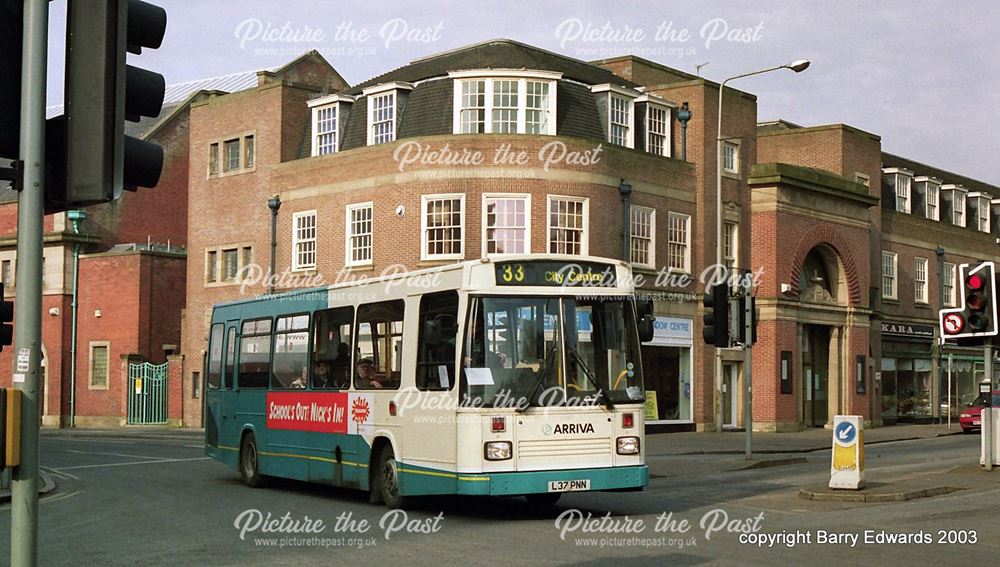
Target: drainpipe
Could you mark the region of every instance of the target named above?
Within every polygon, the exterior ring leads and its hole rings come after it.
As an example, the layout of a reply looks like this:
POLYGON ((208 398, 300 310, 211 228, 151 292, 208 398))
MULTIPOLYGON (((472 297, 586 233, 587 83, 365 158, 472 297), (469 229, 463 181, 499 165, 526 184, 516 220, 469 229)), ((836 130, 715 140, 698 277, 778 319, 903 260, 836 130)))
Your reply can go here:
POLYGON ((622 199, 623 213, 623 227, 622 232, 623 236, 622 255, 623 261, 629 264, 631 263, 630 246, 630 195, 632 191, 632 186, 623 179, 622 179, 619 186, 619 191, 622 199))
MULTIPOLYGON (((932 411, 932 416, 937 413, 938 423, 942 423, 942 417, 940 414, 940 400, 941 396, 940 379, 942 364, 942 359, 943 341, 938 341, 934 346, 937 352, 937 362, 936 366, 937 370, 935 377, 936 380, 932 381, 932 387, 936 383, 937 396, 934 397, 932 411)), ((937 257, 938 263, 939 285, 938 304, 940 309, 944 309, 944 262, 945 250, 942 246, 938 245, 935 252, 937 257)), ((949 406, 948 412, 950 417, 950 409, 951 399, 948 400, 949 406)), ((949 389, 950 387, 950 374, 949 376, 949 389)), ((956 285, 955 281, 952 285, 956 285)))
POLYGON ((687 130, 687 126, 693 114, 689 109, 689 102, 683 102, 681 109, 676 112, 677 118, 681 126, 681 160, 686 162, 686 150, 687 130))
MULTIPOLYGON (((71 314, 71 339, 70 362, 70 410, 69 425, 71 429, 75 427, 76 362, 77 345, 78 303, 79 263, 79 254, 80 244, 78 240, 74 243, 73 256, 73 264, 71 314)), ((69 210, 66 217, 71 221, 74 235, 79 235, 80 223, 88 217, 85 210, 69 210)))
POLYGON ((276 264, 276 250, 277 244, 276 240, 277 222, 277 217, 281 204, 279 196, 275 195, 268 199, 268 206, 271 212, 271 243, 270 262, 268 291, 269 295, 274 295, 274 289, 276 264))

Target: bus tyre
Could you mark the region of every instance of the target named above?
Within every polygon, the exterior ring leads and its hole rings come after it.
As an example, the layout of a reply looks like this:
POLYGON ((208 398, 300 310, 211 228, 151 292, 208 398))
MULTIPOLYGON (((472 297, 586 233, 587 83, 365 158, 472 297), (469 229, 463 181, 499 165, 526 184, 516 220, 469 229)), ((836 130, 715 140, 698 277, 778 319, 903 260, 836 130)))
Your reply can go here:
POLYGON ((398 465, 391 446, 386 444, 380 453, 376 477, 377 489, 382 500, 389 509, 403 509, 408 503, 408 499, 400 494, 400 486, 398 465))
POLYGON ((265 483, 265 477, 259 473, 259 454, 254 435, 253 433, 247 433, 242 439, 239 456, 239 469, 243 481, 248 487, 255 488, 262 487, 265 483))
POLYGON ((551 511, 562 495, 562 493, 554 492, 556 493, 540 493, 526 494, 525 497, 528 503, 529 507, 533 512, 543 514, 551 511))

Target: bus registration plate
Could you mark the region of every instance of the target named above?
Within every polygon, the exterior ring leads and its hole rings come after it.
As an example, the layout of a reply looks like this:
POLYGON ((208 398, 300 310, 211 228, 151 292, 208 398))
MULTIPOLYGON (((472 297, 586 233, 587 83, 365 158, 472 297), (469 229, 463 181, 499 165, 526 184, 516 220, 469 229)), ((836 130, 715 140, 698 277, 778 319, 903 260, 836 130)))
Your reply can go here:
POLYGON ((558 492, 581 491, 585 491, 590 490, 590 479, 583 479, 579 480, 567 480, 549 481, 548 486, 548 492, 558 492))

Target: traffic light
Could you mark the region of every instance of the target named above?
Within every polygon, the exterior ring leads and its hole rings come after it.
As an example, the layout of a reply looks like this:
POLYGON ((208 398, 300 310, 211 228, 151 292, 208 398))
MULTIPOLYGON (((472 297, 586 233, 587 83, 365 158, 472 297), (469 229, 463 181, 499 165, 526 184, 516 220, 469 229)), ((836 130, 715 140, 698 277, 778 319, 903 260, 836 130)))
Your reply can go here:
MULTIPOLYGON (((55 189, 46 195, 46 208, 50 211, 107 202, 119 198, 123 189, 135 191, 137 187, 154 187, 157 183, 163 166, 163 151, 159 145, 124 135, 125 121, 158 116, 162 108, 166 84, 162 75, 126 64, 126 51, 139 54, 142 48, 159 48, 165 32, 166 14, 163 8, 137 0, 69 0, 67 24, 65 90, 65 119, 49 125, 48 134, 58 141, 55 145, 64 151, 65 183, 56 183, 55 189)), ((60 159, 50 151, 50 161, 60 159)))
POLYGON ((22 51, 23 1, 0 1, 0 158, 17 159, 19 151, 22 51))
POLYGON ((962 264, 959 269, 962 283, 962 298, 959 308, 940 310, 941 335, 947 339, 971 339, 996 336, 998 332, 996 284, 996 271, 994 262, 982 262, 978 264, 962 264))
POLYGON ((729 310, 729 288, 727 283, 711 284, 702 302, 706 310, 703 316, 703 338, 705 343, 721 348, 730 348, 729 323, 730 319, 729 310))
POLYGON ((751 346, 757 342, 757 335, 759 316, 755 305, 756 300, 753 296, 742 295, 739 300, 739 323, 740 327, 737 334, 740 338, 740 343, 745 347, 751 346), (752 320, 751 323, 751 336, 748 342, 745 336, 746 322, 746 315, 745 302, 750 300, 750 308, 752 320))
POLYGON ((4 299, 4 284, 0 282, 0 352, 2 352, 4 346, 9 346, 13 344, 13 329, 12 325, 14 316, 14 308, 13 303, 4 299))

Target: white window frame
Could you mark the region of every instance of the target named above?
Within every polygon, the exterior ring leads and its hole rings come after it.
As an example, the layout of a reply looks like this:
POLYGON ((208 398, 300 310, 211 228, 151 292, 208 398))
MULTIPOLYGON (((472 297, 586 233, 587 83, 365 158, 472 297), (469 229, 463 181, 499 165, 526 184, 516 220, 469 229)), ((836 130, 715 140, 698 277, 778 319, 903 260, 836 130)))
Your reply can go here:
POLYGON ((940 205, 941 185, 940 180, 932 177, 924 176, 914 177, 913 182, 924 184, 924 217, 930 220, 940 221, 940 205))
POLYGON ((898 276, 898 257, 896 253, 886 251, 882 251, 881 286, 882 290, 881 294, 883 299, 897 300, 898 276), (886 279, 891 280, 887 290, 886 279), (887 273, 887 268, 891 269, 891 274, 887 273))
POLYGON ((866 174, 859 172, 855 172, 855 182, 863 185, 870 188, 870 176, 866 174))
POLYGON ((111 354, 111 345, 110 341, 89 341, 88 390, 98 390, 105 391, 110 389, 111 373, 112 368, 110 364, 111 354), (95 385, 94 378, 94 365, 95 359, 94 352, 95 348, 101 347, 105 347, 105 357, 106 379, 104 385, 95 385))
POLYGON ((592 86, 591 91, 596 94, 599 93, 607 93, 607 102, 605 110, 607 119, 605 134, 605 138, 609 144, 620 145, 623 147, 634 148, 635 112, 635 103, 639 96, 639 92, 607 83, 592 86), (612 141, 612 117, 613 99, 617 97, 626 101, 627 122, 627 130, 625 138, 625 144, 618 144, 612 141))
POLYGON ((691 240, 692 236, 691 221, 691 215, 673 212, 668 212, 667 235, 667 244, 668 248, 667 255, 667 263, 668 271, 677 271, 687 273, 691 273, 691 240), (671 225, 675 219, 683 219, 684 223, 684 242, 675 242, 671 236, 671 225), (672 264, 670 247, 676 244, 681 244, 685 247, 682 262, 684 266, 676 266, 672 264))
MULTIPOLYGON (((644 129, 645 131, 645 150, 646 152, 665 157, 671 157, 672 131, 673 108, 668 105, 657 103, 645 96, 646 108, 644 129), (654 110, 664 112, 666 116, 664 123, 664 130, 663 134, 664 139, 662 151, 658 152, 651 151, 652 121, 651 117, 654 110)), ((642 97, 636 101, 641 101, 642 97)))
POLYGON ((362 94, 366 97, 367 111, 366 127, 367 133, 366 138, 368 146, 394 142, 397 138, 398 112, 398 95, 401 90, 411 91, 414 86, 410 83, 396 81, 363 89, 362 94), (387 121, 391 126, 390 133, 388 139, 376 141, 374 130, 375 101, 387 96, 392 98, 389 107, 391 111, 391 118, 387 121))
POLYGON ((327 155, 331 153, 336 153, 340 151, 342 141, 340 134, 342 130, 345 109, 354 101, 353 97, 338 94, 334 94, 307 101, 307 105, 311 110, 311 156, 327 155), (319 116, 321 112, 332 108, 335 115, 333 120, 334 125, 332 132, 319 132, 320 122, 319 116), (322 152, 318 137, 325 134, 332 134, 334 142, 331 151, 322 152))
POLYGON ((346 205, 345 212, 345 266, 349 267, 368 266, 373 265, 374 251, 374 209, 372 200, 367 202, 346 205), (369 209, 369 217, 370 231, 367 233, 353 233, 354 222, 352 218, 352 212, 359 211, 369 209), (369 240, 368 249, 368 259, 354 260, 354 239, 368 235, 369 240))
POLYGON ((723 260, 728 264, 731 260, 732 266, 726 265, 731 270, 736 270, 739 266, 739 223, 735 221, 724 221, 723 226, 723 260), (726 233, 727 228, 732 226, 732 233, 728 235, 726 233), (726 253, 727 244, 730 249, 730 254, 726 253))
POLYGON ((630 228, 629 232, 631 241, 629 246, 630 254, 629 260, 632 265, 651 269, 655 269, 656 249, 656 208, 634 205, 630 206, 630 228), (637 262, 633 260, 635 251, 634 246, 636 238, 636 222, 635 213, 649 214, 649 236, 645 239, 649 241, 646 262, 637 262))
POLYGON ((944 305, 948 307, 954 307, 957 303, 957 298, 955 282, 957 275, 956 264, 945 262, 943 265, 943 272, 942 276, 943 294, 944 305))
POLYGON ((920 304, 929 304, 928 267, 928 260, 925 258, 915 257, 914 262, 914 302, 920 304))
POLYGON ((953 207, 953 223, 958 226, 965 227, 967 226, 967 194, 963 191, 955 191, 953 194, 953 199, 952 203, 953 207), (960 202, 962 206, 958 206, 960 202))
POLYGON ((292 231, 291 262, 293 271, 297 271, 315 269, 317 265, 318 255, 318 219, 317 212, 314 208, 313 210, 296 212, 292 214, 292 231), (313 218, 313 230, 314 234, 312 238, 308 238, 300 239, 298 235, 299 231, 299 219, 312 216, 313 218), (299 245, 304 243, 313 242, 313 263, 300 263, 299 258, 299 245))
MULTIPOLYGON (((589 255, 589 198, 560 195, 547 195, 546 216, 546 253, 569 255, 576 255, 565 252, 551 252, 553 243, 552 236, 552 207, 553 203, 561 201, 566 201, 582 203, 582 220, 580 247, 580 255, 585 256, 589 255)), ((561 227, 555 227, 561 230, 567 230, 567 228, 561 227)))
POLYGON ((720 157, 722 170, 725 173, 733 175, 739 175, 741 166, 740 153, 741 144, 739 140, 733 139, 724 139, 722 142, 722 156, 720 157), (726 151, 728 147, 733 147, 733 163, 732 167, 726 167, 726 151))
POLYGON ((421 196, 421 210, 420 214, 421 222, 421 260, 425 261, 446 260, 457 260, 464 259, 465 255, 465 248, 464 243, 466 235, 466 205, 464 193, 448 193, 446 194, 430 194, 421 196), (427 224, 428 203, 439 200, 453 200, 457 198, 460 202, 460 215, 459 228, 460 232, 459 245, 459 252, 446 254, 429 254, 427 248, 428 243, 427 234, 429 228, 427 224))
POLYGON ((902 213, 910 214, 912 210, 912 177, 896 174, 895 187, 895 210, 902 213))
POLYGON ((484 193, 482 196, 482 252, 481 250, 482 257, 493 257, 514 254, 531 254, 531 194, 499 193, 484 193), (488 252, 488 228, 488 206, 490 202, 496 200, 523 200, 525 212, 523 220, 524 242, 524 252, 488 252))
POLYGON ((448 76, 453 79, 453 110, 453 134, 473 134, 481 132, 463 132, 461 116, 463 105, 462 87, 463 83, 483 81, 484 112, 483 133, 493 133, 494 87, 495 81, 516 81, 518 86, 517 97, 518 97, 516 134, 527 134, 527 113, 529 109, 527 105, 528 96, 527 89, 528 84, 533 82, 546 83, 549 88, 547 113, 548 117, 543 131, 531 135, 556 135, 557 90, 558 80, 562 78, 562 73, 536 70, 490 69, 486 70, 451 71, 448 76))

